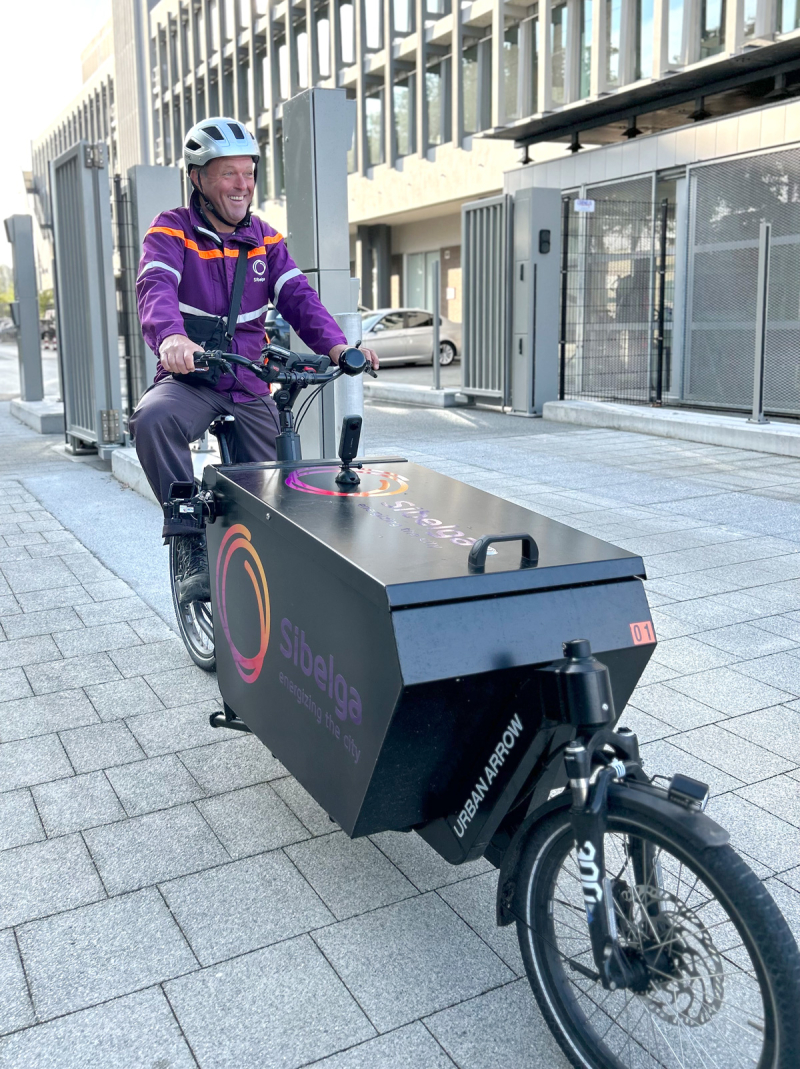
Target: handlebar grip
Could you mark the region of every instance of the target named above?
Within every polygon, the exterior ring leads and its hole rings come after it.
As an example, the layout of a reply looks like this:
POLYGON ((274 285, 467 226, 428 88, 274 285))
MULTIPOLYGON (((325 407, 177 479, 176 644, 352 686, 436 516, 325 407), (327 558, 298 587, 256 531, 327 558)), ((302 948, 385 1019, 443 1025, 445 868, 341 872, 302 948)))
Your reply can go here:
POLYGON ((490 543, 497 542, 522 541, 522 556, 520 562, 520 567, 532 567, 538 564, 539 554, 538 547, 534 539, 530 534, 523 533, 521 534, 493 535, 486 535, 476 540, 469 552, 468 563, 470 571, 483 571, 490 543))
POLYGON ((367 366, 367 362, 366 358, 361 350, 355 347, 349 347, 342 352, 338 359, 338 365, 345 375, 354 376, 363 373, 367 366))

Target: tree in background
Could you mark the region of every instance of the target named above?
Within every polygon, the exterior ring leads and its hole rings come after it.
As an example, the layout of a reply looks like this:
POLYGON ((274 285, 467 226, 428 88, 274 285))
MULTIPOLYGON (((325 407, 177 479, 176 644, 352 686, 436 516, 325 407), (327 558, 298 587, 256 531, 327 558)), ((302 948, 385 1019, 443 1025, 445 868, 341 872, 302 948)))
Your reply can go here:
POLYGON ((39 304, 39 310, 40 318, 45 318, 45 313, 54 308, 54 292, 52 288, 40 291, 38 296, 39 304))
POLYGON ((14 298, 13 275, 12 269, 5 265, 0 265, 0 318, 10 317, 10 303, 14 298))

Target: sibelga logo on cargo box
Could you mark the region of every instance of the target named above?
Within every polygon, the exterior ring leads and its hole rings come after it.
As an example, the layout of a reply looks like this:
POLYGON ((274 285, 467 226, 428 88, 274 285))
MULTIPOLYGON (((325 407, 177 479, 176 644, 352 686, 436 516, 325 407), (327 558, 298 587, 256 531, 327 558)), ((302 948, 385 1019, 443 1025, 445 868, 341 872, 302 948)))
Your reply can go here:
POLYGON ((356 688, 349 685, 343 674, 339 671, 333 655, 329 653, 327 657, 313 651, 306 639, 306 632, 288 618, 281 620, 281 633, 282 641, 279 648, 282 655, 300 669, 307 678, 312 678, 321 694, 334 701, 336 718, 345 722, 348 718, 355 724, 360 724, 362 719, 362 707, 361 698, 356 688))
POLYGON ((256 550, 252 544, 250 530, 241 524, 237 524, 228 529, 222 540, 216 561, 216 609, 235 664, 240 677, 247 683, 253 683, 260 675, 270 636, 270 603, 267 583, 262 563, 256 550), (231 563, 237 553, 245 553, 244 559, 238 562, 238 566, 242 567, 252 583, 257 605, 259 628, 258 651, 251 657, 239 651, 232 637, 229 629, 226 598, 228 574, 231 563))
POLYGON ((338 470, 328 465, 302 468, 291 472, 285 481, 287 487, 316 495, 350 497, 366 497, 389 496, 404 493, 408 488, 408 483, 400 476, 392 472, 366 467, 358 469, 363 489, 359 491, 340 491, 333 480, 338 470))

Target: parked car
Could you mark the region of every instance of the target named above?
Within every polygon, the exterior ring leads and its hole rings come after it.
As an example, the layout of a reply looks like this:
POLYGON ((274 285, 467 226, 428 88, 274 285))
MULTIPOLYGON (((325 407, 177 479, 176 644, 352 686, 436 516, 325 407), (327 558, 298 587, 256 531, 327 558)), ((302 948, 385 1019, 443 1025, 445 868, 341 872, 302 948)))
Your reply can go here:
POLYGON ((282 346, 287 349, 290 348, 290 325, 273 306, 267 312, 265 322, 265 331, 270 341, 282 346))
MULTIPOLYGON (((382 365, 406 363, 432 363, 433 351, 433 317, 430 312, 420 309, 409 309, 395 308, 378 310, 362 314, 362 332, 363 344, 375 350, 382 365)), ((440 365, 447 366, 460 356, 461 346, 461 325, 440 316, 440 365)))

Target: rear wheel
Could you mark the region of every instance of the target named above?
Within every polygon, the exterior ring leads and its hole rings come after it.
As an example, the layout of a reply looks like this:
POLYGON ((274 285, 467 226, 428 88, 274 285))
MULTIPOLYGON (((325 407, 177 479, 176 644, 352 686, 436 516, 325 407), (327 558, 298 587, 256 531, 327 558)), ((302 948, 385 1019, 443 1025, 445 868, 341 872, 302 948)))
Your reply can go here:
POLYGON ((188 575, 190 556, 190 537, 174 536, 170 538, 170 578, 173 602, 180 633, 186 647, 195 664, 209 672, 215 670, 215 651, 211 603, 207 601, 194 600, 181 604, 176 593, 176 583, 188 575))
POLYGON ((790 930, 765 888, 729 845, 697 851, 677 824, 656 822, 616 801, 611 809, 605 838, 606 870, 611 883, 620 942, 626 956, 643 966, 644 989, 608 991, 602 987, 593 959, 569 812, 560 810, 538 825, 523 852, 517 879, 524 915, 516 925, 526 970, 540 1008, 571 1064, 582 1069, 798 1069, 800 1053, 796 1021, 800 997, 800 956, 790 930))
POLYGON ((440 342, 439 359, 440 366, 448 366, 453 363, 456 357, 456 350, 452 343, 445 341, 440 342))

